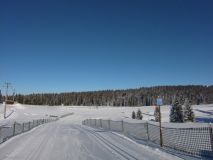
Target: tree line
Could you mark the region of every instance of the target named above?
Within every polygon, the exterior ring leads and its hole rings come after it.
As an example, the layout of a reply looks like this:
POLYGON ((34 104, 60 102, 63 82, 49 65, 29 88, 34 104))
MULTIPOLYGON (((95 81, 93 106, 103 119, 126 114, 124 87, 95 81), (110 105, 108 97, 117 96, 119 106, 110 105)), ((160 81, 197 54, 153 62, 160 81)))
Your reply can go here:
POLYGON ((147 106, 156 105, 156 100, 158 96, 161 96, 165 105, 171 105, 174 99, 178 98, 181 104, 183 104, 186 98, 193 104, 206 104, 213 103, 213 86, 191 85, 185 86, 167 86, 145 87, 135 89, 117 90, 92 91, 90 92, 81 92, 59 93, 48 93, 26 94, 28 95, 19 94, 15 95, 15 100, 20 103, 24 104, 39 105, 52 105, 50 106, 59 105, 65 105, 88 106, 147 106))

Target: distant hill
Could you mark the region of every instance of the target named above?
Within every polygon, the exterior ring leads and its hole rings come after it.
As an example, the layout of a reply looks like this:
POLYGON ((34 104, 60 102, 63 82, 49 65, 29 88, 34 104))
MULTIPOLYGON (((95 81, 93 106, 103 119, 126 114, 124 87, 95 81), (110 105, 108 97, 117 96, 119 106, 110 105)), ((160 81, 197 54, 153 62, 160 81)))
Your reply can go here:
POLYGON ((66 105, 70 105, 99 106, 146 106, 155 105, 157 96, 163 96, 164 104, 168 105, 173 103, 174 98, 179 98, 183 104, 185 98, 187 98, 194 104, 206 104, 213 103, 213 86, 191 85, 186 86, 166 86, 144 87, 135 89, 115 90, 94 91, 86 92, 81 92, 59 93, 51 93, 35 94, 23 95, 19 94, 14 98, 20 103, 26 104, 41 105, 59 105, 63 104, 66 105))

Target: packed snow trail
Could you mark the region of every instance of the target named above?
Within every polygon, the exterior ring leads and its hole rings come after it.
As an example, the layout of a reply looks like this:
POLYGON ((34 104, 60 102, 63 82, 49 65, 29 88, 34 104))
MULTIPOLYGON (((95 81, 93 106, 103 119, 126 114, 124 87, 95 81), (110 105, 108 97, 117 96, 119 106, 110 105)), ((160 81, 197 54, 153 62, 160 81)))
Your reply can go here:
POLYGON ((154 160, 179 159, 179 158, 160 151, 151 149, 147 147, 137 144, 131 141, 124 137, 118 135, 111 132, 106 131, 83 126, 75 122, 76 116, 71 116, 66 118, 61 119, 58 121, 46 124, 38 127, 32 130, 31 131, 15 137, 0 145, 0 159, 3 160, 70 160, 126 160, 154 160))

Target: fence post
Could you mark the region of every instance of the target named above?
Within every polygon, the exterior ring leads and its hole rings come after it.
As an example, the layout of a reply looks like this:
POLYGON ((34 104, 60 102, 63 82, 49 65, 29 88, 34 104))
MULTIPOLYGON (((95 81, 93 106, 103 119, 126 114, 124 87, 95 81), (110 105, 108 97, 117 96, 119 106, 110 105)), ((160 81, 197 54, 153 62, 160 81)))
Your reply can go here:
POLYGON ((30 131, 30 122, 28 122, 29 126, 28 128, 30 131))
POLYGON ((22 125, 22 134, 24 131, 24 122, 22 125))
POLYGON ((110 120, 108 120, 108 121, 109 131, 110 129, 110 120))
POLYGON ((122 119, 121 124, 122 128, 122 132, 124 132, 124 123, 122 119))
POLYGON ((147 136, 148 142, 150 140, 149 135, 149 124, 147 120, 146 126, 147 124, 147 129, 146 127, 147 132, 147 136))
POLYGON ((161 107, 159 104, 159 123, 160 137, 160 146, 162 147, 163 146, 163 142, 162 129, 161 115, 161 107))
POLYGON ((210 141, 211 145, 211 150, 213 153, 213 125, 212 127, 209 123, 209 127, 210 139, 211 143, 210 141))
MULTIPOLYGON (((1 133, 2 127, 0 125, 0 141, 1 139, 1 133)), ((1 144, 1 140, 0 142, 1 144)))
POLYGON ((15 130, 16 122, 14 122, 13 127, 13 136, 15 136, 15 130))
POLYGON ((100 126, 102 129, 102 119, 100 119, 100 126))

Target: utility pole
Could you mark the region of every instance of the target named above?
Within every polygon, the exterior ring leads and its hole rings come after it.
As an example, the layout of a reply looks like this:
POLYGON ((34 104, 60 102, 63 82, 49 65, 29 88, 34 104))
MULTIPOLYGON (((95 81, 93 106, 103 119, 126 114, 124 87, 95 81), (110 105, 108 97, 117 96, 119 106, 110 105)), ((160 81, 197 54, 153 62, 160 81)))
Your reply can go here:
POLYGON ((13 90, 13 103, 15 100, 15 94, 16 90, 14 88, 13 90))
POLYGON ((5 101, 4 110, 4 119, 6 119, 6 110, 8 97, 8 90, 10 86, 11 88, 11 83, 7 82, 5 82, 5 85, 3 87, 7 88, 6 89, 5 101))
POLYGON ((1 104, 3 100, 2 99, 2 94, 0 89, 0 102, 1 104))

